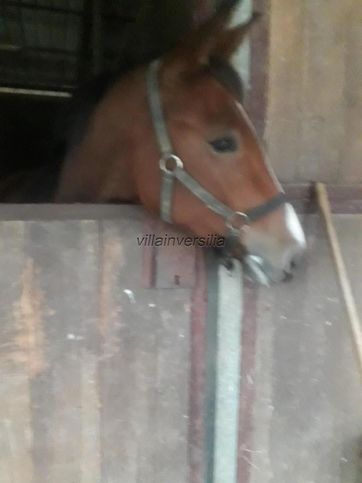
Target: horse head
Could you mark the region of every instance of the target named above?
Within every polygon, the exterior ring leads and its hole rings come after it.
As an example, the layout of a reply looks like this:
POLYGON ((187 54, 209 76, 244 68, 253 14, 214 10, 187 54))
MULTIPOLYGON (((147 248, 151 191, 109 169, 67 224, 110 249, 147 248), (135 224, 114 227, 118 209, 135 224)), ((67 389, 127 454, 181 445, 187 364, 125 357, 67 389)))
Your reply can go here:
POLYGON ((76 200, 77 187, 88 201, 127 200, 138 200, 151 212, 198 236, 222 235, 233 239, 233 254, 247 261, 255 273, 261 273, 269 280, 278 281, 290 275, 304 253, 306 245, 304 234, 295 211, 285 198, 242 103, 242 84, 237 72, 231 67, 230 58, 245 38, 256 16, 245 24, 229 28, 230 9, 222 9, 203 25, 192 32, 174 49, 155 63, 135 70, 122 78, 111 88, 94 112, 88 130, 81 143, 68 157, 61 180, 58 200, 76 200))

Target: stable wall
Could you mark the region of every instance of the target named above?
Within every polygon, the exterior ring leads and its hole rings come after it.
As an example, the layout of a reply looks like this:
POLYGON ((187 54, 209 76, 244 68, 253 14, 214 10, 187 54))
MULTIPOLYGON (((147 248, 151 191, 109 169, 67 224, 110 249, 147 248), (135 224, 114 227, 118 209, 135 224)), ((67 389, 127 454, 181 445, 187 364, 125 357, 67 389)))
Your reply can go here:
POLYGON ((264 11, 269 14, 269 59, 265 138, 272 163, 282 181, 296 183, 320 180, 335 184, 362 184, 362 3, 358 0, 327 0, 268 0, 264 6, 264 11))

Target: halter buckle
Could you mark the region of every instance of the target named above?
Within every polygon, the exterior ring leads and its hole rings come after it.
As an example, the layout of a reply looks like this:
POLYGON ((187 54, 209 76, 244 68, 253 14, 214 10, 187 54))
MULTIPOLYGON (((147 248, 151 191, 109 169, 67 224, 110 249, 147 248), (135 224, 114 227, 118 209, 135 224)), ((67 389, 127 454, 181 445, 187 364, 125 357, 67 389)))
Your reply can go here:
POLYGON ((177 156, 173 154, 166 154, 161 157, 161 158, 159 162, 159 166, 160 168, 164 173, 171 174, 178 169, 183 169, 183 163, 181 159, 177 156), (171 167, 170 165, 171 162, 171 167))
POLYGON ((250 223, 250 221, 249 216, 245 213, 237 211, 236 211, 230 215, 226 220, 226 227, 227 227, 229 231, 236 233, 236 232, 240 232, 244 227, 250 223))

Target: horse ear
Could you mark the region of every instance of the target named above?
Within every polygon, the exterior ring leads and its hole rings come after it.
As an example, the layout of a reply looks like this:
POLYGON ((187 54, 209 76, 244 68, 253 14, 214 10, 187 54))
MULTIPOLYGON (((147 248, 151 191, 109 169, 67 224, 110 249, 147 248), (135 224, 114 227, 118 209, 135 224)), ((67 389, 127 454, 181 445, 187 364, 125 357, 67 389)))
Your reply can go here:
POLYGON ((254 12, 249 21, 244 24, 239 25, 235 27, 225 31, 223 33, 219 38, 212 51, 212 55, 215 57, 226 59, 228 60, 237 49, 242 43, 249 32, 252 26, 260 19, 261 15, 260 13, 254 12))
POLYGON ((169 73, 173 72, 174 76, 184 72, 189 72, 203 65, 207 65, 212 54, 218 43, 218 39, 222 36, 226 30, 233 13, 235 6, 239 1, 231 0, 225 2, 210 19, 194 30, 190 32, 174 50, 165 58, 169 73))
POLYGON ((226 0, 215 14, 207 21, 195 30, 190 33, 172 52, 165 57, 166 79, 173 82, 184 74, 188 74, 198 71, 201 66, 207 66, 212 58, 217 57, 227 59, 231 56, 244 39, 251 27, 261 15, 255 12, 247 23, 229 29, 228 26, 236 6, 240 0, 226 0))
POLYGON ((225 2, 212 17, 190 34, 185 40, 181 46, 189 61, 200 65, 208 63, 211 54, 217 44, 219 38, 225 31, 230 20, 237 2, 233 1, 234 2, 225 2))

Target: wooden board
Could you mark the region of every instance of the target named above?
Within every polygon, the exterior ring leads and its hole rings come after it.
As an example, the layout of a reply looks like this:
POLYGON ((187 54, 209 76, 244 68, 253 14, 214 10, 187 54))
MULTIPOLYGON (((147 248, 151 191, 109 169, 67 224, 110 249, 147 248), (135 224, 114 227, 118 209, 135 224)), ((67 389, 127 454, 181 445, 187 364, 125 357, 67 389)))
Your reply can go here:
POLYGON ((268 103, 266 121, 266 141, 271 160, 280 179, 285 182, 297 183, 315 181, 358 184, 362 182, 361 156, 362 108, 362 60, 359 54, 362 32, 361 24, 362 4, 359 0, 347 0, 342 3, 336 0, 326 2, 311 0, 268 0, 269 6, 264 7, 265 13, 270 15, 268 103))
POLYGON ((143 256, 135 238, 144 231, 145 219, 141 210, 132 208, 129 215, 116 221, 4 221, 0 223, 0 290, 1 296, 0 319, 0 363, 2 376, 0 387, 0 482, 38 483, 134 481, 187 483, 189 471, 189 412, 191 304, 191 287, 174 289, 142 288, 143 256))
MULTIPOLYGON (((292 282, 265 289, 244 283, 241 334, 235 334, 237 322, 214 329, 212 312, 224 306, 214 299, 211 278, 207 300, 205 266, 197 251, 139 249, 137 235, 165 230, 159 222, 148 219, 139 207, 42 206, 37 213, 32 207, 2 207, 0 217, 0 285, 0 483, 56 483, 60 482, 107 483, 111 481, 146 482, 205 483, 205 475, 231 474, 240 483, 359 483, 361 474, 362 394, 347 323, 322 222, 316 214, 304 217, 309 246, 307 260, 292 282), (235 403, 220 371, 231 367, 228 349, 240 360, 239 404, 235 403), (233 467, 217 458, 228 445, 219 443, 227 433, 235 435, 237 430, 237 462, 233 467), (217 403, 224 400, 233 406, 233 418, 224 419, 229 426, 217 426, 223 413, 217 403), (214 430, 210 430, 209 408, 218 408, 214 430), (206 367, 219 368, 215 378, 205 378, 206 367), (240 335, 240 352, 234 345, 240 335), (215 465, 213 471, 207 468, 208 461, 215 465), (231 427, 238 419, 238 428, 231 427), (213 456, 205 451, 212 448, 213 456)), ((362 215, 334 216, 357 299, 361 311, 362 263, 360 257, 362 215)), ((224 288, 224 305, 231 292, 226 271, 219 289, 224 288)))
MULTIPOLYGON (((248 444, 240 446, 241 468, 247 476, 239 482, 266 483, 304 483, 308 482, 329 483, 354 483, 361 482, 362 390, 349 332, 349 328, 322 223, 318 216, 308 216, 305 221, 309 245, 309 252, 306 265, 299 271, 295 280, 286 285, 278 285, 271 290, 261 289, 254 293, 255 301, 253 308, 255 347, 255 364, 249 374, 253 395, 253 407, 249 415, 249 424, 252 429, 248 444)), ((362 226, 362 217, 357 215, 347 218, 338 214, 335 219, 348 262, 357 297, 361 307, 362 266, 360 257, 356 254, 362 226)))

